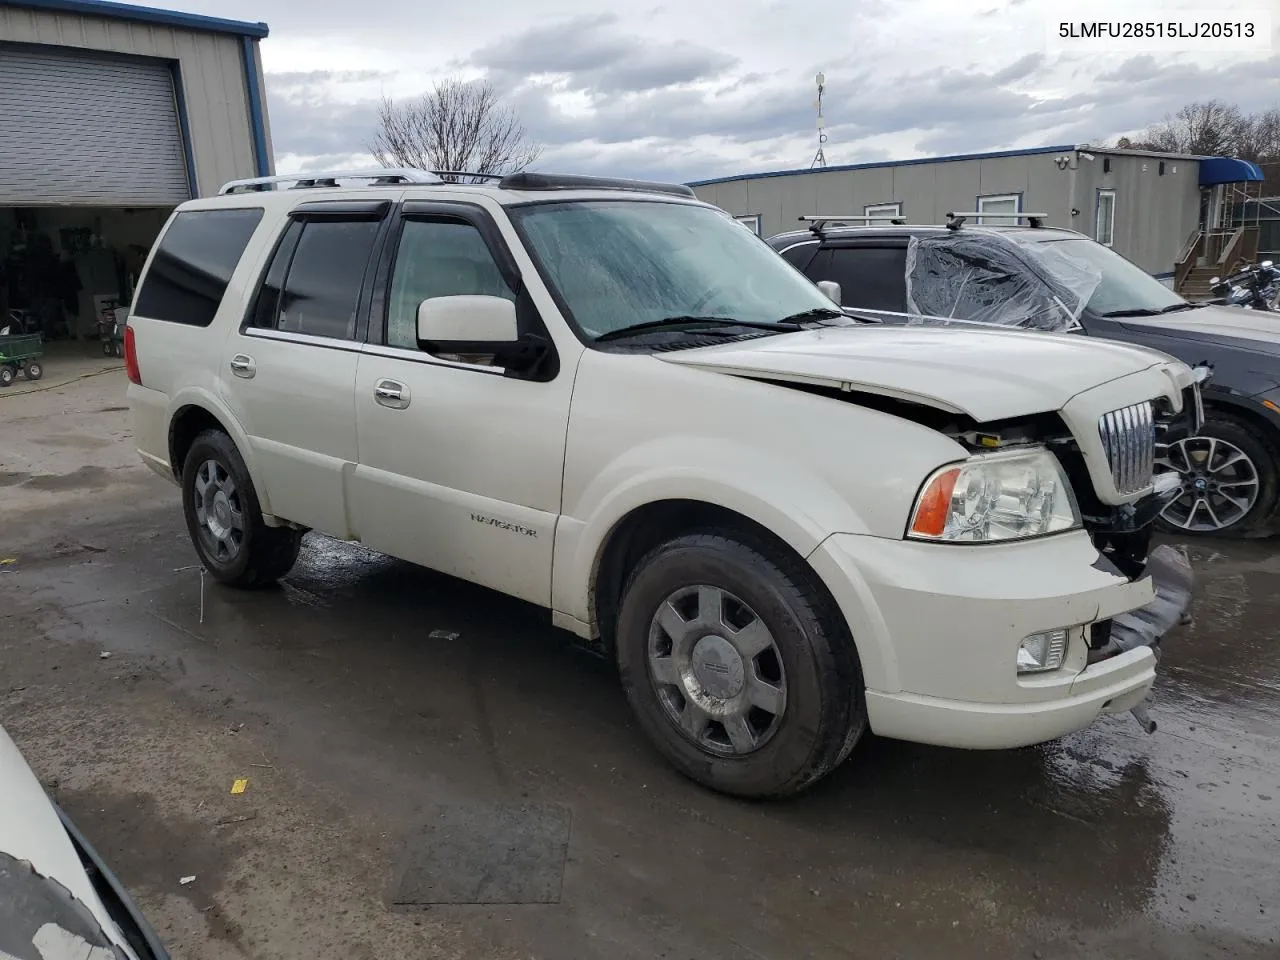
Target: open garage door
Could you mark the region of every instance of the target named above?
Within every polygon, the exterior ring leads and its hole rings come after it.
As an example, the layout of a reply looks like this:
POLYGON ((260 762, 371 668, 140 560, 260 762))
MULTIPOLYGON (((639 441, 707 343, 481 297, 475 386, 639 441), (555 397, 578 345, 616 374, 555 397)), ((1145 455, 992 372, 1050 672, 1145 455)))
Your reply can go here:
POLYGON ((100 206, 171 206, 190 198, 186 160, 171 68, 163 61, 112 56, 61 47, 0 44, 0 206, 72 204, 100 206))

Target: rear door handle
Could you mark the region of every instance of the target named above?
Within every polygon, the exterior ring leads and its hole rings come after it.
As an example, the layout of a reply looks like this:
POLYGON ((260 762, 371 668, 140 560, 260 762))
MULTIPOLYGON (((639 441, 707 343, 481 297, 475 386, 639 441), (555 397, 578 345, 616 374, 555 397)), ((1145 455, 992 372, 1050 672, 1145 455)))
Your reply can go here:
POLYGON ((403 409, 408 407, 410 402, 410 392, 408 387, 400 382, 387 379, 383 379, 378 381, 375 387, 375 399, 378 404, 394 409, 403 409))
POLYGON ((253 378, 256 372, 256 364, 252 357, 242 354, 238 354, 233 357, 229 363, 232 372, 237 376, 247 379, 253 378))

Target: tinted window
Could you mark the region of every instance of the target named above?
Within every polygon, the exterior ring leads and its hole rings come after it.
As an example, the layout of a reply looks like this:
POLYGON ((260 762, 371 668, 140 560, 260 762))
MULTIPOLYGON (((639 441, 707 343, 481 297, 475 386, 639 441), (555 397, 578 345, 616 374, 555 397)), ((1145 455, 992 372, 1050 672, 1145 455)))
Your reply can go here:
POLYGON ((271 328, 275 326, 279 308, 280 297, 287 271, 303 227, 302 221, 291 221, 272 258, 271 263, 257 294, 253 310, 249 320, 250 326, 271 328))
POLYGON ((284 331, 331 338, 349 339, 354 336, 357 306, 366 269, 379 227, 378 221, 349 221, 315 220, 290 227, 299 232, 294 246, 288 233, 277 251, 267 275, 255 309, 254 324, 284 331), (278 288, 281 265, 287 258, 288 268, 283 290, 277 298, 272 293, 278 288), (272 299, 278 300, 278 305, 272 310, 272 299))
POLYGON ((814 281, 825 280, 834 281, 840 285, 843 305, 849 307, 897 312, 906 312, 906 249, 886 247, 825 248, 811 263, 806 272, 814 281))
POLYGON ((803 272, 813 258, 820 245, 816 242, 803 242, 786 250, 781 255, 790 263, 803 272))
POLYGON ((253 233, 263 216, 262 208, 191 211, 179 213, 164 234, 141 286, 134 311, 140 316, 196 326, 207 326, 212 323, 232 275, 253 233))
POLYGON ((515 297, 504 280, 479 231, 472 224, 449 220, 411 220, 405 222, 395 263, 388 308, 387 344, 391 346, 417 348, 416 321, 418 307, 421 301, 435 297, 463 295, 485 295, 501 297, 514 301, 515 297))

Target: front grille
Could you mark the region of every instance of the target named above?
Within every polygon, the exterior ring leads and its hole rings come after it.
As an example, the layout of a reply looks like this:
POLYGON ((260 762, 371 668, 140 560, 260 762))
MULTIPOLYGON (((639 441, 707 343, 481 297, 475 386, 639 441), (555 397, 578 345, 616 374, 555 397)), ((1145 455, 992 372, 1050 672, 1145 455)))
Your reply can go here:
POLYGON ((1151 484, 1154 471, 1155 428, 1152 403, 1144 402, 1112 411, 1102 416, 1099 421, 1099 432, 1118 494, 1128 495, 1140 492, 1151 484))

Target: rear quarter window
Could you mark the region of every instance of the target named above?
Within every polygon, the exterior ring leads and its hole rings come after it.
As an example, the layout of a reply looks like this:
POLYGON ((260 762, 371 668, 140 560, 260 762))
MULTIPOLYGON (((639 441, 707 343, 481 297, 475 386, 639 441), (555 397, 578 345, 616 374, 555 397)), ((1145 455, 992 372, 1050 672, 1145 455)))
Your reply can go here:
POLYGON ((176 215, 161 239, 150 266, 143 279, 133 311, 138 316, 204 328, 212 323, 232 275, 264 213, 262 208, 184 211, 176 215))

